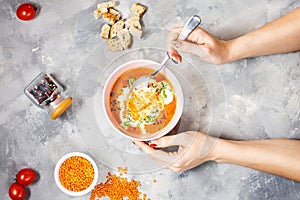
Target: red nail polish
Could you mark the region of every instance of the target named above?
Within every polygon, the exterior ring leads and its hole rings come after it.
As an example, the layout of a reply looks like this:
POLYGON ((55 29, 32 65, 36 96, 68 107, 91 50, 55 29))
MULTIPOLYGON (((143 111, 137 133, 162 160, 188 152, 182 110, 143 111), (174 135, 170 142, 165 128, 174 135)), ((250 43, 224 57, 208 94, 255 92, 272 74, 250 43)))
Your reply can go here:
POLYGON ((152 147, 152 148, 157 146, 157 144, 151 144, 148 146, 152 147))

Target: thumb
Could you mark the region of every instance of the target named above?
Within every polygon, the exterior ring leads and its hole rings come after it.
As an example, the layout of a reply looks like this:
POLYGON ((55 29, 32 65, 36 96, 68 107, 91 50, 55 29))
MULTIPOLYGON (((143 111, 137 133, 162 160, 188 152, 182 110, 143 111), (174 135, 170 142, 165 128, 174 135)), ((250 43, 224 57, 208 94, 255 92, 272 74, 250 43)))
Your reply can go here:
POLYGON ((199 44, 195 44, 191 42, 179 40, 176 40, 172 42, 173 48, 177 51, 183 52, 185 53, 189 53, 193 54, 198 55, 199 48, 199 44))

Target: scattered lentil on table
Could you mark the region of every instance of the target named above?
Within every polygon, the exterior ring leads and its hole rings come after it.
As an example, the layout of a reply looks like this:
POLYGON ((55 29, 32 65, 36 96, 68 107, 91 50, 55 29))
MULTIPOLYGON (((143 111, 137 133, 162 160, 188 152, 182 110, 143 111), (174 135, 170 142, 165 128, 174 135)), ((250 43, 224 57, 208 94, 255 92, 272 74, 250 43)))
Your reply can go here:
POLYGON ((107 197, 111 200, 122 200, 124 196, 125 198, 126 196, 128 200, 150 200, 150 199, 149 197, 148 199, 146 194, 142 194, 137 188, 141 185, 139 181, 133 180, 128 180, 127 178, 123 177, 122 176, 123 173, 127 175, 128 169, 127 167, 123 168, 122 167, 118 167, 118 172, 120 173, 120 177, 115 174, 110 174, 112 173, 108 172, 107 179, 105 183, 101 183, 95 186, 94 189, 91 194, 90 199, 91 200, 95 200, 99 199, 103 197, 107 197))

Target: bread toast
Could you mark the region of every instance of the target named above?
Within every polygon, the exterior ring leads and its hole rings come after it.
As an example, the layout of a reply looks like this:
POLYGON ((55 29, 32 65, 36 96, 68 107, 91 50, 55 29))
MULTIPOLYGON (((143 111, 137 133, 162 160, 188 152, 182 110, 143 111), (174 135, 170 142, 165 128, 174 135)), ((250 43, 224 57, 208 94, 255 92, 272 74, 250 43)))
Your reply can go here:
POLYGON ((136 3, 134 3, 130 9, 132 13, 136 15, 137 16, 141 17, 146 11, 146 7, 140 4, 136 3))

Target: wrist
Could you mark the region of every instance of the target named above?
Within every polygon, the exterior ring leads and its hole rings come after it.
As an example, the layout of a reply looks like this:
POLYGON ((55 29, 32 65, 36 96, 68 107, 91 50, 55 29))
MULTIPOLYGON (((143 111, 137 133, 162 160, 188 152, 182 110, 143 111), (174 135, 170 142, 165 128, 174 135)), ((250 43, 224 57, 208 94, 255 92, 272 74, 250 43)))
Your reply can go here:
POLYGON ((238 147, 235 141, 227 140, 223 139, 219 139, 218 142, 215 147, 214 160, 215 161, 221 163, 229 163, 233 161, 231 160, 235 159, 231 157, 238 151, 238 147))
POLYGON ((234 40, 230 40, 226 41, 224 40, 220 40, 219 43, 222 49, 221 53, 220 58, 216 64, 224 64, 232 62, 237 60, 240 59, 238 54, 236 52, 236 41, 234 40))
POLYGON ((221 156, 222 151, 222 147, 223 139, 213 137, 209 136, 208 136, 205 142, 208 147, 209 145, 209 151, 207 151, 208 153, 207 157, 207 161, 218 161, 222 155, 221 156))
POLYGON ((245 58, 256 56, 258 50, 253 49, 253 45, 254 47, 256 42, 257 43, 256 39, 251 35, 253 34, 247 34, 240 37, 227 41, 228 54, 228 58, 229 62, 231 62, 245 58))
POLYGON ((240 53, 237 47, 238 43, 237 39, 232 39, 234 40, 225 41, 227 52, 227 63, 236 61, 237 60, 241 59, 241 56, 238 54, 240 53))

